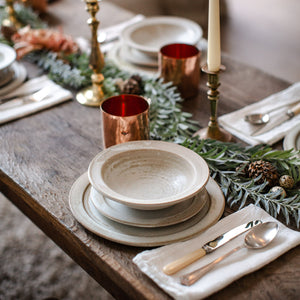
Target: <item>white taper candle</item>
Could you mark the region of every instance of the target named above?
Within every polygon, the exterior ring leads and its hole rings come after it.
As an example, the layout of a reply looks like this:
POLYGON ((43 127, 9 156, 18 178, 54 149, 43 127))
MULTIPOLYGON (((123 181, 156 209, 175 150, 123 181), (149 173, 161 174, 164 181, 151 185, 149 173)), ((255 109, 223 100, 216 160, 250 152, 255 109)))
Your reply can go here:
POLYGON ((208 31, 208 40, 207 61, 208 71, 219 71, 221 62, 220 36, 220 17, 219 0, 209 0, 209 8, 208 31))

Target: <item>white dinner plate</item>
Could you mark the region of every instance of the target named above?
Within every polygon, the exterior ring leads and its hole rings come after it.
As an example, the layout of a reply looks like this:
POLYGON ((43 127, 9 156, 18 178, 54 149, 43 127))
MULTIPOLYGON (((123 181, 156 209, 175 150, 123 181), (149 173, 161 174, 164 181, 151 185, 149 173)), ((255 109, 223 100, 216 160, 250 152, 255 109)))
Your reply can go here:
POLYGON ((296 150, 300 150, 300 124, 299 124, 291 130, 289 132, 285 137, 283 142, 283 146, 284 150, 288 150, 292 149, 292 148, 296 150))
POLYGON ((14 76, 12 80, 5 85, 0 88, 0 96, 4 95, 10 92, 22 84, 26 78, 27 74, 27 72, 24 66, 18 62, 14 62, 12 65, 12 67, 14 71, 14 76))
POLYGON ((195 45, 199 42, 203 34, 202 28, 195 22, 185 18, 170 16, 159 16, 157 17, 150 17, 129 26, 124 29, 121 34, 121 41, 131 47, 147 54, 148 55, 157 56, 159 49, 164 45, 171 43, 185 43, 195 45))
POLYGON ((11 47, 5 44, 0 43, 0 71, 10 66, 16 59, 16 54, 15 50, 11 47))
POLYGON ((106 239, 119 243, 134 246, 147 247, 158 246, 180 241, 186 240, 196 235, 217 222, 222 215, 225 205, 225 201, 223 193, 217 183, 211 178, 206 186, 210 199, 207 213, 203 208, 197 215, 186 221, 175 225, 159 228, 145 228, 129 226, 112 221, 105 217, 95 208, 90 200, 90 194, 91 186, 88 179, 87 173, 83 173, 74 183, 69 194, 69 202, 70 208, 75 218, 86 228, 97 235, 106 239))
POLYGON ((123 224, 140 227, 161 227, 173 225, 187 220, 197 214, 205 205, 209 198, 207 191, 205 189, 197 195, 191 199, 174 205, 170 207, 158 210, 140 210, 134 209, 107 198, 97 191, 92 186, 90 194, 91 201, 101 214, 112 220, 123 224))

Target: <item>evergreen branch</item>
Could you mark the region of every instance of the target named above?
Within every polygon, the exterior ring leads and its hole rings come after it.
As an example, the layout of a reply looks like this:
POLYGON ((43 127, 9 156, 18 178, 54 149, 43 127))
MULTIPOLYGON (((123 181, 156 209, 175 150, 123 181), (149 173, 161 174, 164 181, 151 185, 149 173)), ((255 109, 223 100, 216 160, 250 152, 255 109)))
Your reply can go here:
MULTIPOLYGON (((265 192, 268 187, 268 182, 266 181, 259 185, 258 183, 262 176, 252 179, 241 176, 242 170, 236 171, 237 167, 248 164, 249 161, 267 159, 278 166, 283 162, 292 170, 293 178, 299 181, 300 173, 298 156, 300 151, 294 151, 274 150, 267 146, 261 145, 245 148, 235 143, 227 143, 211 140, 201 140, 198 138, 194 138, 185 141, 182 145, 194 151, 204 158, 208 165, 212 176, 220 185, 228 204, 232 206, 239 203, 239 210, 249 202, 262 207, 271 215, 276 218, 281 212, 285 219, 288 225, 290 222, 290 217, 294 219, 298 228, 300 225, 300 193, 299 189, 289 191, 285 199, 277 193, 265 192)), ((282 174, 286 174, 286 168, 277 169, 282 174)))
POLYGON ((17 19, 23 24, 29 25, 31 28, 36 29, 43 28, 47 28, 47 24, 40 19, 39 17, 33 10, 30 6, 25 6, 19 3, 14 4, 14 6, 15 11, 17 19))

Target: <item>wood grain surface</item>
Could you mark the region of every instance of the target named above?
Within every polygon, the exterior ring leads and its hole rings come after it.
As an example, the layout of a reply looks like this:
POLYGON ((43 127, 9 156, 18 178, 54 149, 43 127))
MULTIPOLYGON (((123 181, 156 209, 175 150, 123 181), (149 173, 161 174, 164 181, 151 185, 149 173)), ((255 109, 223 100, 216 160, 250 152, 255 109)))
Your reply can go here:
MULTIPOLYGON (((89 232, 74 219, 68 204, 68 196, 71 186, 78 177, 86 171, 91 160, 102 149, 100 123, 100 114, 98 109, 83 106, 73 100, 16 121, 5 124, 0 127, 1 154, 0 187, 2 192, 6 196, 85 270, 117 299, 171 299, 132 263, 132 258, 144 249, 121 245, 101 238, 89 232)), ((300 276, 300 253, 299 247, 290 251, 260 270, 244 277, 208 299, 296 299, 300 292, 299 280, 300 276)), ((221 59, 228 69, 221 76, 221 99, 219 105, 219 115, 226 113, 263 98, 288 86, 287 82, 281 81, 253 68, 241 64, 225 56, 221 59)), ((185 110, 194 112, 194 117, 203 126, 207 126, 209 111, 206 96, 206 77, 202 74, 199 97, 184 102, 185 110)), ((81 1, 63 1, 73 3, 83 5, 81 1)), ((226 208, 226 214, 231 213, 232 209, 226 208)), ((67 25, 66 20, 59 20, 67 25)), ((75 12, 76 5, 72 8, 75 12)))

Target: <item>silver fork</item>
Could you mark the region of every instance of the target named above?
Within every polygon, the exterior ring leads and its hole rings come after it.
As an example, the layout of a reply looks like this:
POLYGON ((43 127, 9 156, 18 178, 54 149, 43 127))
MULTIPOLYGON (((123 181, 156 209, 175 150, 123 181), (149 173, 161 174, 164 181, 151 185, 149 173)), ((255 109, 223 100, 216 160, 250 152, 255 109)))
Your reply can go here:
POLYGON ((1 104, 0 102, 0 111, 6 110, 15 107, 29 103, 42 101, 43 100, 47 98, 51 93, 52 92, 54 87, 52 86, 47 86, 28 96, 16 98, 2 102, 1 104))

